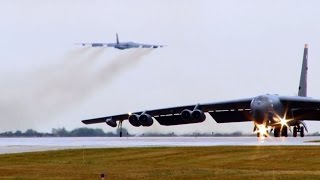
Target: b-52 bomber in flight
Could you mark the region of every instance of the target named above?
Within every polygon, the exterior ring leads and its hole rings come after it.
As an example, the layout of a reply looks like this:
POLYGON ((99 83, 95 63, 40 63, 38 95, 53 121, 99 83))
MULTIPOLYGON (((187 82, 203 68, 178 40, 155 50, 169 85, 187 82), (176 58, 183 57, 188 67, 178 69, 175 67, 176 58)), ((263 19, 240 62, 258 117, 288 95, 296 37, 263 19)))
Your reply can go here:
POLYGON ((118 34, 116 34, 116 43, 76 43, 83 46, 100 47, 110 47, 122 50, 134 48, 161 48, 165 46, 163 45, 158 45, 144 44, 132 42, 120 42, 118 36, 118 34))
POLYGON ((117 115, 102 117, 93 119, 83 120, 83 124, 105 123, 112 127, 116 127, 117 125, 121 128, 123 120, 129 120, 130 124, 136 127, 143 126, 151 126, 156 119, 161 125, 167 126, 197 123, 203 122, 208 116, 213 118, 218 123, 246 122, 252 121, 254 126, 253 131, 260 137, 268 136, 273 131, 274 137, 288 136, 288 130, 290 130, 293 125, 293 136, 296 137, 299 133, 301 137, 304 137, 307 128, 304 120, 319 121, 320 119, 320 100, 314 99, 307 97, 307 82, 308 60, 308 45, 305 44, 303 56, 303 60, 299 86, 298 91, 298 96, 284 96, 267 94, 249 98, 234 100, 201 104, 190 105, 143 111, 117 115))

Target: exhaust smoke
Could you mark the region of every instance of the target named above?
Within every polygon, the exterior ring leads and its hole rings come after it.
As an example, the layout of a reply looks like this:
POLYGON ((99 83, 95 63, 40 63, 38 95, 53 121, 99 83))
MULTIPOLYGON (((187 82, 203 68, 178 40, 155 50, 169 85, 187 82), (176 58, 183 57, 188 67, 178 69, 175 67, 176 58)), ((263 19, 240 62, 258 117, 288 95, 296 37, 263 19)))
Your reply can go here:
POLYGON ((1 131, 4 128, 9 130, 16 129, 36 128, 41 126, 71 108, 77 103, 81 102, 93 93, 99 90, 103 87, 109 84, 118 76, 123 72, 133 67, 141 61, 144 56, 150 53, 153 49, 139 49, 122 52, 109 60, 105 59, 103 55, 106 49, 102 48, 83 48, 69 51, 59 60, 57 64, 47 66, 35 71, 31 75, 19 78, 15 81, 23 83, 14 84, 8 87, 1 87, 0 91, 5 95, 0 98, 0 111, 3 121, 1 131), (110 63, 101 67, 100 65, 98 69, 95 67, 100 59, 110 63))

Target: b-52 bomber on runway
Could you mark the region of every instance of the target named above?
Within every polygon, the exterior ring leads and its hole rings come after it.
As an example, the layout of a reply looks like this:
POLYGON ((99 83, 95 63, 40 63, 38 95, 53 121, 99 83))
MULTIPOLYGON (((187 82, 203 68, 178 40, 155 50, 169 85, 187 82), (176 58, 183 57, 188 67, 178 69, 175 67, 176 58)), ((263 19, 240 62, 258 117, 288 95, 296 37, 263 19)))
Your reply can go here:
POLYGON ((83 46, 100 47, 111 47, 122 50, 126 49, 135 48, 161 48, 165 46, 163 45, 156 45, 144 44, 132 42, 120 42, 118 36, 118 34, 116 34, 116 43, 76 43, 83 46))
POLYGON ((293 136, 296 137, 299 133, 302 138, 307 128, 304 120, 311 120, 320 121, 320 100, 313 99, 307 96, 308 47, 306 43, 304 50, 302 67, 298 92, 298 96, 282 96, 269 94, 256 96, 257 97, 243 99, 211 103, 190 105, 160 109, 150 110, 104 117, 86 120, 81 121, 85 124, 105 123, 112 127, 116 127, 118 124, 121 128, 123 120, 129 120, 130 124, 137 127, 140 126, 151 126, 155 120, 159 122, 159 124, 167 126, 197 123, 203 122, 207 116, 211 116, 217 123, 245 122, 252 121, 254 125, 254 131, 258 137, 268 136, 273 131, 274 137, 288 136, 288 128, 291 132, 291 126, 293 126, 293 136))

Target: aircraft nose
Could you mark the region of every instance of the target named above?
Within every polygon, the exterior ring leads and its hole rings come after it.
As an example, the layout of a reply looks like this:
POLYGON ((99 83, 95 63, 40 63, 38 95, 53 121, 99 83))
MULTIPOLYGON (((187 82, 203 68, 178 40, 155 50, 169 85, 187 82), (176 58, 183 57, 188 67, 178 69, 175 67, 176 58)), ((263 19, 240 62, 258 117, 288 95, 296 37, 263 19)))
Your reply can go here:
POLYGON ((253 117, 255 122, 256 120, 256 122, 261 124, 261 122, 262 124, 265 118, 265 112, 263 107, 255 107, 257 108, 253 109, 253 117))

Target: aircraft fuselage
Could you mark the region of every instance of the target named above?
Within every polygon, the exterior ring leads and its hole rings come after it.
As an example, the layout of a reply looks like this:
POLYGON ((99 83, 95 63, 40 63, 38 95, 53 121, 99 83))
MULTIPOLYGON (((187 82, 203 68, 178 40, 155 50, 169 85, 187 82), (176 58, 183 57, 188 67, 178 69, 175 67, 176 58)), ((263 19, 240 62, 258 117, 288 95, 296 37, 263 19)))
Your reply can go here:
POLYGON ((132 42, 121 42, 123 43, 119 43, 114 46, 114 48, 121 50, 133 48, 137 48, 140 46, 132 42))
POLYGON ((279 117, 284 119, 285 112, 285 108, 277 95, 261 95, 256 97, 252 100, 252 101, 250 105, 251 109, 251 113, 253 118, 253 120, 256 124, 260 124, 271 125, 277 122, 279 117))

